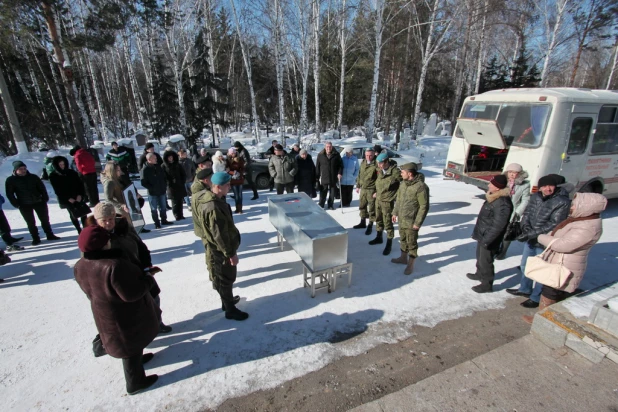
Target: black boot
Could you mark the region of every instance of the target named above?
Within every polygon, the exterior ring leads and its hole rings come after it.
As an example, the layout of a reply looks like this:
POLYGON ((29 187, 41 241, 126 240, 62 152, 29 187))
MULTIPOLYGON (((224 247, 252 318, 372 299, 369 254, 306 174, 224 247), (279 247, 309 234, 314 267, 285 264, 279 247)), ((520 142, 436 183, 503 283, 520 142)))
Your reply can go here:
POLYGON ((383 255, 387 256, 388 255, 391 253, 392 243, 392 239, 388 238, 387 237, 387 241, 383 252, 383 255))
POLYGON ((41 242, 41 240, 39 236, 38 235, 36 236, 32 236, 32 240, 31 245, 36 246, 34 245, 39 245, 41 242))
MULTIPOLYGON (((359 224, 358 224, 354 226, 353 225, 353 229, 362 229, 367 227, 366 222, 366 218, 362 218, 359 224)), ((371 225, 371 222, 370 223, 371 225)))
POLYGON ((225 305, 226 309, 225 311, 225 315, 226 319, 241 321, 246 320, 249 316, 249 314, 245 312, 240 311, 234 304, 227 304, 229 305, 225 305))
POLYGON ((493 291, 492 282, 488 283, 482 283, 473 287, 472 288, 473 291, 477 293, 489 293, 493 291))
POLYGON ((52 233, 48 234, 47 235, 47 240, 51 241, 56 240, 60 240, 61 238, 57 236, 52 233))
MULTIPOLYGON (((237 295, 235 295, 233 301, 235 306, 240 300, 240 297, 237 295)), ((225 306, 223 302, 222 303, 222 311, 225 311, 225 306)))
POLYGON ((153 385, 158 380, 158 375, 154 374, 146 377, 143 365, 143 357, 141 353, 140 354, 129 358, 123 359, 123 365, 126 383, 126 387, 128 395, 133 395, 153 385))
POLYGON ((155 229, 160 229, 161 227, 161 226, 158 214, 157 212, 152 212, 151 215, 152 218, 154 223, 155 229))
POLYGON ((374 239, 368 242, 371 245, 382 244, 383 242, 383 231, 377 231, 376 236, 374 239))
POLYGON ((258 193, 256 189, 253 189, 253 197, 249 200, 255 200, 259 198, 259 197, 258 193))
POLYGON ((365 234, 366 235, 370 235, 372 232, 373 222, 371 221, 369 221, 369 223, 366 229, 365 234))

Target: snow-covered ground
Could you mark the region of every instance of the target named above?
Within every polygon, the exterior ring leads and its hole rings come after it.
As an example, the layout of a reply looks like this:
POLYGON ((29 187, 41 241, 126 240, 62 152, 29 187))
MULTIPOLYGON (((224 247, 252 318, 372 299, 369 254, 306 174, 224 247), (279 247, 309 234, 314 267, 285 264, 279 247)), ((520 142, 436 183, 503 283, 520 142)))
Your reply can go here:
MULTIPOLYGON (((496 293, 477 295, 469 288, 475 284, 464 276, 474 270, 475 244, 470 238, 483 193, 474 187, 442 179, 441 171, 446 153, 436 140, 435 149, 427 149, 423 171, 431 191, 430 212, 420 233, 420 256, 412 276, 403 276, 403 266, 390 263, 390 259, 398 255, 397 238, 391 256, 382 256, 382 245, 370 246, 363 230, 350 229, 358 221, 357 194, 351 208, 327 212, 349 230, 349 259, 354 265, 351 288, 340 283, 334 293, 319 292, 313 300, 302 286, 302 266, 297 254, 287 246, 283 252, 276 245, 276 234, 267 217, 267 199, 272 193, 262 192, 258 201, 249 201, 250 192, 245 191, 245 214, 234 217, 242 235, 238 278, 234 292, 242 297, 239 307, 251 314, 246 322, 225 320, 219 299, 208 280, 201 243, 193 234, 191 219, 142 236, 153 254, 153 262, 164 270, 156 275, 161 289, 163 320, 174 328, 172 333, 160 336, 146 349, 156 354, 146 370, 161 377, 150 391, 136 396, 126 396, 121 362, 108 356, 94 359, 90 344, 96 333, 88 300, 73 279, 73 265, 80 256, 75 244, 77 235, 64 210, 60 210, 48 184, 52 200, 49 205, 52 227, 62 240, 31 247, 21 215, 7 203, 3 207, 16 236, 24 236, 25 251, 11 254, 13 262, 0 268, 0 277, 7 279, 0 286, 0 394, 5 410, 196 410, 201 407, 215 407, 226 399, 275 386, 324 366, 340 357, 357 355, 379 344, 407 338, 414 324, 432 326, 442 321, 472 315, 474 311, 503 307, 509 296, 503 289, 517 285, 521 245, 515 241, 506 260, 496 262, 496 293)), ((618 234, 618 203, 612 200, 604 216, 604 235, 592 251, 588 271, 582 286, 587 289, 618 279, 615 269, 618 234)), ((21 158, 38 174, 44 154, 33 153, 21 158)), ((12 172, 10 157, 0 167, 2 181, 12 172)))

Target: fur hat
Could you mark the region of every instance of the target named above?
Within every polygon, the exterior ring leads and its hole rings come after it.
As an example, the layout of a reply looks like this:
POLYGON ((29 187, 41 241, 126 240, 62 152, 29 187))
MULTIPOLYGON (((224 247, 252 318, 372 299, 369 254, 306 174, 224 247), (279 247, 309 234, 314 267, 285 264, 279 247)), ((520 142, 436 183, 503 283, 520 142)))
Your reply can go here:
POLYGON ((231 181, 231 175, 225 172, 217 172, 212 175, 211 181, 213 185, 223 185, 231 181))
POLYGON ((101 219, 107 217, 111 217, 116 215, 116 211, 114 205, 110 202, 105 202, 105 201, 97 204, 93 209, 93 214, 96 219, 101 219))
POLYGON ((12 162, 13 170, 14 171, 21 167, 27 167, 27 165, 23 162, 19 160, 17 160, 12 162))
POLYGON ((221 151, 216 151, 213 157, 216 158, 222 157, 223 155, 221 151))
POLYGON ((523 171, 523 167, 520 164, 516 163, 510 163, 505 169, 504 167, 504 172, 512 171, 515 172, 520 173, 523 171))
POLYGON ((554 186, 554 187, 558 186, 558 182, 554 175, 547 175, 542 177, 541 177, 538 182, 538 187, 540 188, 546 186, 554 186))
POLYGON ((89 252, 101 250, 110 240, 110 235, 108 231, 101 227, 97 225, 92 225, 84 228, 78 238, 78 244, 80 251, 85 252, 89 252))
POLYGON ((154 148, 154 144, 152 143, 146 143, 144 147, 144 151, 146 151, 151 148, 154 148))
POLYGON ((507 180, 506 176, 502 175, 497 175, 492 178, 490 182, 492 185, 499 189, 504 189, 507 185, 507 180))

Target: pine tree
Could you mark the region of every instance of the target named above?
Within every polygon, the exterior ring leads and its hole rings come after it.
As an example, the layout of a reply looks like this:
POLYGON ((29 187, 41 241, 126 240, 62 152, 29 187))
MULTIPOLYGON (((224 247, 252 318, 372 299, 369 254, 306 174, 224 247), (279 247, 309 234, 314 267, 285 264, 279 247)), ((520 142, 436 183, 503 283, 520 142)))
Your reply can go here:
POLYGON ((155 111, 152 123, 152 133, 155 138, 159 139, 164 136, 177 132, 180 128, 176 89, 171 78, 171 70, 165 66, 162 55, 157 55, 153 63, 153 83, 152 90, 155 105, 154 110, 155 111))

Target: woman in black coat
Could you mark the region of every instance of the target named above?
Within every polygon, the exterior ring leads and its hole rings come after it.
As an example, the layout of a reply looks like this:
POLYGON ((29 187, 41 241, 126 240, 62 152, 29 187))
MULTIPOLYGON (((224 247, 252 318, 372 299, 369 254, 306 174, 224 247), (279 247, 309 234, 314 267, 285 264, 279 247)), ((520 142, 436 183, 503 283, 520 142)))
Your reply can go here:
POLYGON ((186 194, 185 182, 186 180, 186 175, 182 166, 179 162, 178 154, 173 151, 165 151, 163 158, 164 163, 162 167, 165 173, 167 188, 167 196, 172 202, 172 211, 177 221, 185 219, 183 215, 183 201, 186 194))
POLYGON ((90 301, 92 313, 103 344, 108 354, 113 357, 122 359, 123 363, 127 393, 132 395, 154 384, 159 379, 157 375, 146 376, 143 365, 154 357, 152 353, 143 354, 143 350, 156 336, 159 330, 158 310, 150 293, 154 283, 154 278, 128 259, 122 249, 111 249, 109 232, 101 227, 94 225, 85 228, 79 236, 78 245, 84 256, 75 264, 74 271, 75 279, 90 301))
MULTIPOLYGON (((84 186, 77 172, 69 168, 69 164, 66 158, 62 156, 57 156, 52 159, 53 172, 49 174, 49 179, 52 186, 57 197, 58 203, 61 209, 67 209, 69 213, 70 219, 78 232, 80 234, 82 229, 77 218, 72 210, 77 204, 81 203, 85 195, 85 191, 84 186)), ((86 215, 80 217, 82 225, 85 225, 86 215)))
POLYGON ((317 196, 315 187, 316 179, 316 168, 312 158, 305 149, 302 149, 296 159, 298 167, 298 171, 296 175, 296 183, 298 187, 298 191, 306 193, 309 197, 313 198, 317 196))

